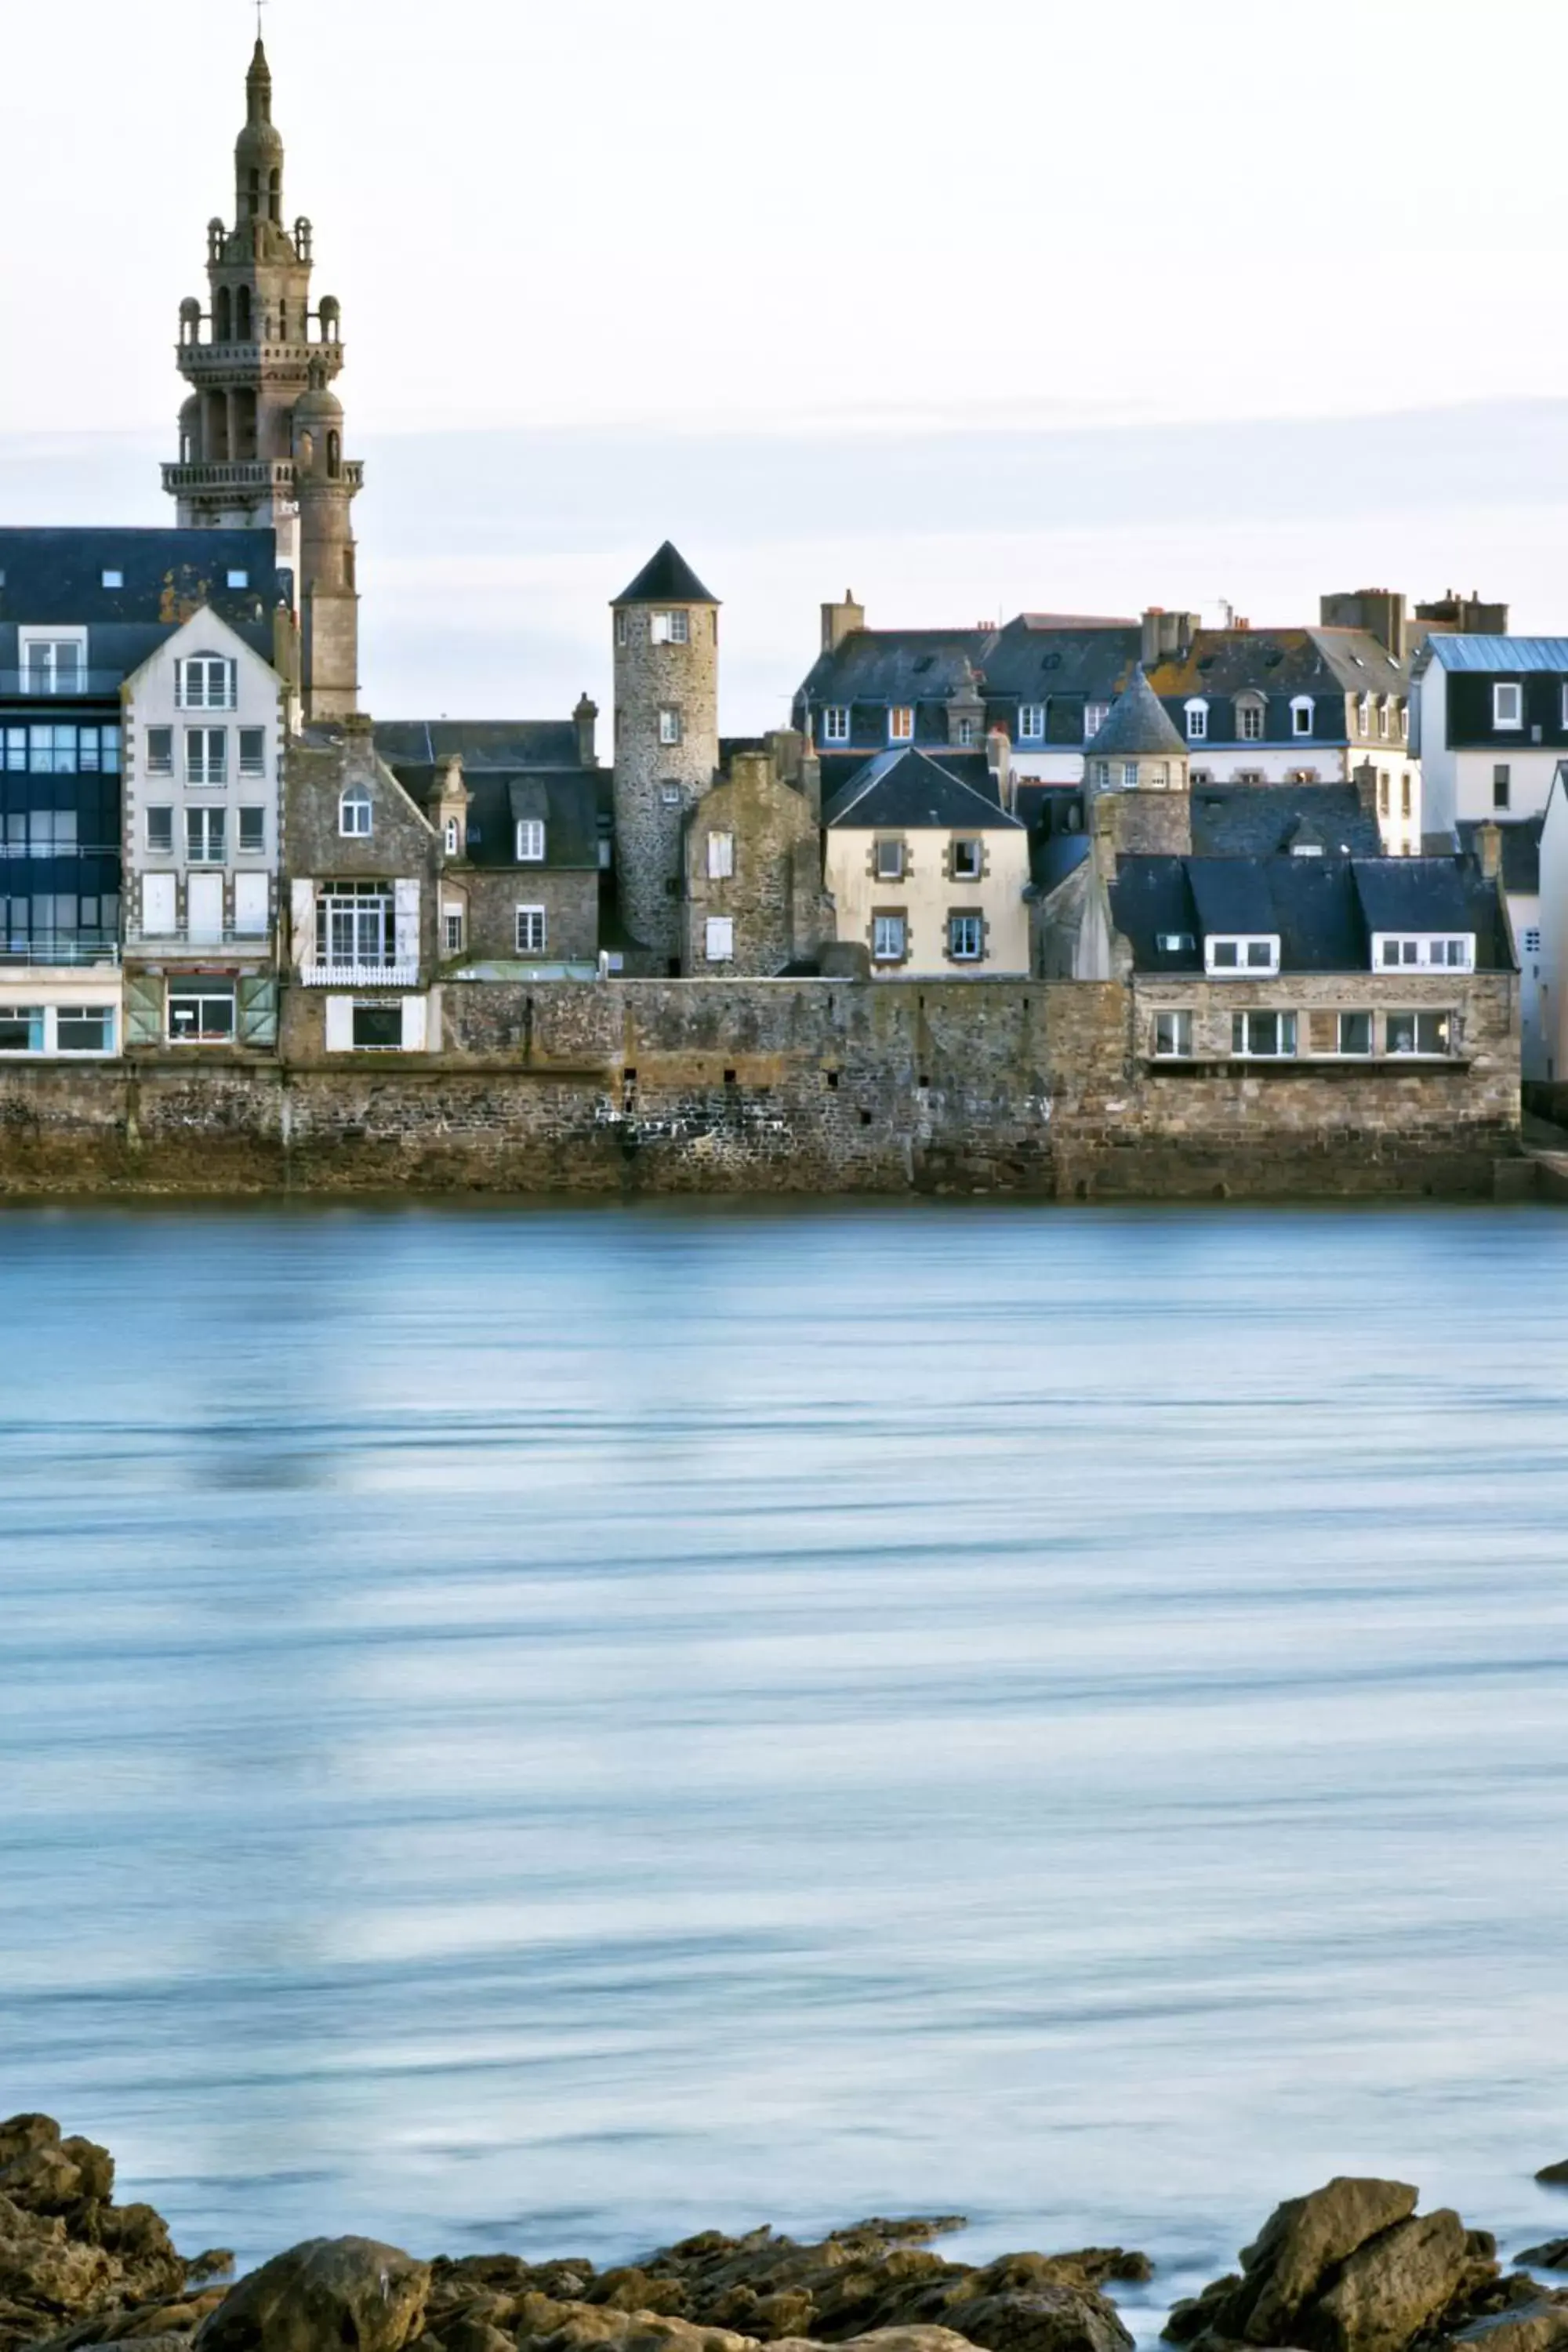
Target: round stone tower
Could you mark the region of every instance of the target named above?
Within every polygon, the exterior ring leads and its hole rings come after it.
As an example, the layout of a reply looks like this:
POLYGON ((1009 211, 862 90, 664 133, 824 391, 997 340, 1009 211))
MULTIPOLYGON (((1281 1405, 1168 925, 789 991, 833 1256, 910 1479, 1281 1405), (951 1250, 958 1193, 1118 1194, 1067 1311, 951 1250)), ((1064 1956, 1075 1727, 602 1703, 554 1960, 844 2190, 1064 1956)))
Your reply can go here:
POLYGON ((363 481, 361 465, 344 459, 342 409, 330 389, 343 363, 340 305, 328 295, 311 313, 312 231, 307 219, 284 228, 284 146, 271 118, 273 82, 259 37, 247 78, 247 120, 236 144, 236 212, 233 228, 213 219, 207 235, 208 310, 193 296, 181 303, 178 363, 191 391, 180 413, 180 456, 163 474, 183 526, 274 529, 279 563, 293 570, 302 638, 304 712, 308 718, 342 716, 357 708, 357 604, 351 507, 363 481), (301 434, 310 442, 310 462, 300 473, 301 434))
POLYGON ((615 707, 614 794, 617 883, 622 919, 633 939, 673 972, 680 971, 682 840, 685 814, 713 782, 718 768, 718 604, 671 543, 667 541, 613 605, 615 707))

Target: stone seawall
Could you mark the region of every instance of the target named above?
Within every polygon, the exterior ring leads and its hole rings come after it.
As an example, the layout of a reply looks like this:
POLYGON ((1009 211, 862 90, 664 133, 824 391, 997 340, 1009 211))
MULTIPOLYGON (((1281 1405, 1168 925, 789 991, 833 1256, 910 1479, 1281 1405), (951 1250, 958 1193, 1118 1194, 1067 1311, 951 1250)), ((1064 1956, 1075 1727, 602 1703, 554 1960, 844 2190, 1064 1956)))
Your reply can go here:
POLYGON ((0 1065, 0 1192, 483 1190, 584 1193, 988 1192, 1063 1198, 1492 1193, 1497 1163, 1518 1156, 1518 1101, 1505 1054, 1443 1066, 1158 1069, 1139 1057, 1133 994, 1121 983, 865 983, 813 982, 450 984, 439 992, 440 1055, 323 1055, 319 992, 286 990, 281 1058, 171 1051, 111 1065, 0 1065))

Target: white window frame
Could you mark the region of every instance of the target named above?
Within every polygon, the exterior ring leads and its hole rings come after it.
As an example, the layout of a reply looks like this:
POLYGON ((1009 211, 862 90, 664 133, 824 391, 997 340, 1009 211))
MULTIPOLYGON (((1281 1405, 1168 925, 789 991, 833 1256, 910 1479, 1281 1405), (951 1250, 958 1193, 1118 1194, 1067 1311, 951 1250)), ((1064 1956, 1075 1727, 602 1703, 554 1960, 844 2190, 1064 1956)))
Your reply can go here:
POLYGON ((1278 935, 1205 935, 1204 945, 1205 971, 1212 976, 1226 979, 1255 980, 1278 975, 1279 969, 1280 941, 1278 935), (1249 961, 1259 947, 1267 951, 1267 960, 1249 961), (1219 961, 1223 953, 1235 950, 1235 961, 1219 961))
POLYGON ((1264 704, 1257 698, 1238 698, 1236 706, 1237 727, 1237 740, 1245 742, 1261 742, 1264 739, 1264 730, 1266 712, 1264 704))
POLYGON ((148 856, 174 856, 174 805, 167 803, 147 805, 144 810, 144 836, 148 856), (167 840, 156 843, 153 837, 154 817, 166 821, 167 840))
POLYGON ((1231 1059, 1279 1061, 1295 1058, 1299 1048, 1298 1015, 1293 1009, 1253 1006, 1232 1015, 1231 1059), (1275 1052, 1258 1052, 1253 1045, 1251 1032, 1252 1022, 1271 1019, 1279 1024, 1279 1047, 1275 1052), (1237 1024, 1244 1024, 1241 1043, 1237 1042, 1237 1024))
POLYGON ((984 960, 984 920, 982 915, 973 910, 950 914, 948 918, 946 951, 948 960, 956 962, 978 962, 984 960), (958 944, 962 926, 962 938, 967 940, 973 939, 973 946, 958 944))
POLYGON ((1168 1008, 1154 1012, 1152 1028, 1152 1057, 1157 1059, 1193 1059, 1192 1038, 1193 1013, 1189 1008, 1168 1008), (1163 1024, 1169 1025, 1163 1035, 1163 1024))
POLYGON ((457 817, 448 815, 444 821, 444 854, 448 857, 456 857, 458 853, 460 835, 459 822, 457 817))
POLYGON ((188 787, 224 788, 228 781, 227 742, 229 730, 220 727, 187 727, 184 730, 184 781, 188 787))
POLYGON ((1047 705, 1025 704, 1019 706, 1018 723, 1020 742, 1042 743, 1046 738, 1047 705))
POLYGON ((906 844, 901 838, 876 838, 873 844, 872 868, 874 880, 879 883, 900 882, 906 878, 909 864, 906 844), (894 862, 889 865, 884 861, 889 852, 894 862))
POLYGON ((1375 1016, 1370 1008, 1356 1008, 1352 1010, 1340 1010, 1336 1015, 1336 1054, 1338 1057, 1347 1059, 1370 1059, 1373 1054, 1375 1038, 1375 1016), (1345 1024, 1352 1019, 1364 1021, 1367 1025, 1367 1044, 1363 1047, 1349 1046, 1345 1041, 1345 1024))
POLYGON ((1138 790, 1140 772, 1138 762, 1135 759, 1122 762, 1122 785, 1125 790, 1133 791, 1138 790))
POLYGON ((195 803, 185 808, 184 861, 187 866, 203 869, 222 868, 226 863, 227 832, 226 805, 219 803, 195 803))
POLYGON ((1186 738, 1188 741, 1206 741, 1208 738, 1209 703, 1205 698, 1194 698, 1187 700, 1184 707, 1186 738))
POLYGON ((826 744, 836 745, 847 744, 850 740, 850 726, 851 713, 849 706, 824 706, 823 714, 823 740, 826 744))
POLYGON ((514 936, 515 950, 518 955, 542 955, 546 950, 548 937, 547 909, 542 905, 519 905, 514 908, 514 936))
POLYGON ((1357 706, 1359 736, 1363 740, 1371 740, 1371 695, 1364 693, 1358 698, 1357 706))
POLYGON ((1296 697, 1290 703, 1292 735, 1298 738, 1309 738, 1312 734, 1315 719, 1315 702, 1311 697, 1296 697))
POLYGON ((233 710, 237 708, 237 664, 233 658, 213 654, 198 654, 175 661, 175 708, 184 710, 233 710))
POLYGON ((650 622, 650 642, 656 645, 688 646, 690 641, 690 614, 687 609, 654 610, 650 622))
POLYGON ((1390 739, 1391 731, 1390 720, 1391 713, 1391 706, 1389 698, 1385 697, 1380 700, 1378 710, 1379 727, 1379 739, 1385 741, 1390 739))
POLYGON ((907 960, 909 950, 909 926, 907 913, 900 911, 873 914, 872 961, 878 964, 899 964, 907 960), (898 943, 896 950, 890 944, 891 926, 898 926, 898 943))
POLYGON ((1379 971, 1428 970, 1447 972, 1473 972, 1475 969, 1475 935, 1443 934, 1419 935, 1379 933, 1373 936, 1373 970, 1379 971))
POLYGON ((238 1028, 237 992, 233 982, 224 984, 195 978, 171 982, 165 1003, 165 1033, 168 1042, 176 1045, 232 1045, 237 1042, 238 1028), (205 1014, 197 1017, 203 1024, 195 1032, 174 1030, 174 1016, 176 1003, 195 1002, 205 1004, 226 1004, 232 1017, 227 1026, 209 1031, 205 1025, 205 1014))
POLYGON ((1100 701, 1090 701, 1086 704, 1084 713, 1084 740, 1087 743, 1100 730, 1110 714, 1110 704, 1100 701))
POLYGON ((515 863, 523 864, 543 864, 546 854, 546 827, 543 820, 533 818, 520 818, 515 821, 514 840, 515 863))
POLYGON ((1493 687, 1493 729, 1510 732, 1522 730, 1524 723, 1522 683, 1518 682, 1497 681, 1493 687), (1505 711, 1511 711, 1511 716, 1505 715, 1505 711), (1505 698, 1512 698, 1505 703, 1505 698))
POLYGON ((733 877, 735 859, 735 838, 731 830, 714 830, 707 835, 707 875, 710 879, 729 879, 733 877))
POLYGON ((367 839, 372 836, 374 825, 374 797, 364 784, 356 782, 347 787, 341 795, 339 806, 339 832, 342 838, 367 839))
POLYGON ((663 705, 659 707, 658 715, 658 740, 661 746, 668 748, 679 746, 683 740, 682 714, 677 706, 663 705))
POLYGON ((88 634, 85 628, 19 628, 17 654, 20 692, 25 695, 77 694, 84 689, 88 667, 88 634), (71 661, 62 666, 58 657, 62 652, 70 654, 71 661), (47 659, 35 663, 36 655, 46 655, 47 659))
POLYGON ((238 761, 237 772, 240 778, 254 781, 265 780, 268 772, 267 755, 267 730, 263 727, 243 727, 238 731, 238 761))
POLYGON ((1163 932, 1156 934, 1155 944, 1158 951, 1168 953, 1192 952, 1195 948, 1195 935, 1189 933, 1176 933, 1163 932))
POLYGON ((915 711, 913 706, 889 705, 888 719, 889 740, 890 743, 913 743, 915 730, 915 711))
POLYGON ((1387 1055, 1400 1058, 1443 1059, 1451 1057, 1458 1050, 1458 1016, 1451 1008, 1423 1007, 1391 1011, 1384 1015, 1384 1048, 1387 1055), (1440 1021, 1447 1024, 1447 1043, 1436 1048, 1424 1048, 1419 1043, 1419 1031, 1422 1021, 1440 1021), (1413 1043, 1408 1046, 1396 1045, 1393 1041, 1392 1025, 1398 1021, 1409 1021, 1413 1025, 1413 1043))
POLYGON ((445 951, 448 957, 463 952, 464 916, 460 908, 449 908, 443 910, 442 919, 445 951))
POLYGON ((709 963, 721 963, 732 961, 734 956, 733 919, 726 916, 710 916, 706 919, 704 935, 704 961, 709 963))
POLYGON ((244 803, 237 810, 236 844, 237 854, 247 856, 266 855, 266 809, 264 804, 244 803), (260 837, 253 845, 244 839, 246 817, 253 817, 260 820, 258 828, 260 837))
POLYGON ((173 778, 174 774, 174 730, 171 727, 148 727, 145 736, 145 773, 150 777, 173 778))
POLYGON ((983 837, 978 835, 953 836, 952 841, 950 860, 951 878, 956 881, 978 882, 984 878, 984 845, 983 837), (960 851, 973 852, 973 864, 965 866, 960 863, 960 851))

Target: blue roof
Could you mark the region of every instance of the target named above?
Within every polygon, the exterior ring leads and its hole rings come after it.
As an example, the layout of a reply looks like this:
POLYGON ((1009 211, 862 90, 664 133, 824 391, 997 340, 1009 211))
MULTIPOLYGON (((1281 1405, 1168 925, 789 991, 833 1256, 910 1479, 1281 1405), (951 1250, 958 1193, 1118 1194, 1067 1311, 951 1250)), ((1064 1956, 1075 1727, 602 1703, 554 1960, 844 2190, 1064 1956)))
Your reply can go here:
POLYGON ((1542 637, 1439 635, 1426 640, 1431 656, 1448 670, 1486 673, 1532 672, 1568 672, 1568 637, 1542 637))

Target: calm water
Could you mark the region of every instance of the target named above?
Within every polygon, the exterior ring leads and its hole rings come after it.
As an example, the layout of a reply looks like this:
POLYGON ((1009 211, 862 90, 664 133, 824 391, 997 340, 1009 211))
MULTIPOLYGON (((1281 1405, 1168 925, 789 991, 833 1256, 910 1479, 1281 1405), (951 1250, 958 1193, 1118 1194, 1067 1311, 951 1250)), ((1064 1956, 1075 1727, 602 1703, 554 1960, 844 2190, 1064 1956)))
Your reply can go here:
POLYGON ((0 1232, 0 2111, 41 2105, 116 2147, 124 2188, 168 2210, 185 2240, 261 2254, 311 2231, 363 2228, 416 2246, 625 2253, 704 2224, 836 2225, 870 2210, 965 2210, 975 2252, 1118 2239, 1155 2253, 1165 2290, 1226 2260, 1273 2201, 1341 2169, 1392 2170, 1510 2235, 1568 2219, 1529 2178, 1568 2147, 1568 1217, 1550 1213, 1110 1213, 875 1207, 788 1214, 731 1210, 9 1214, 0 1232))

